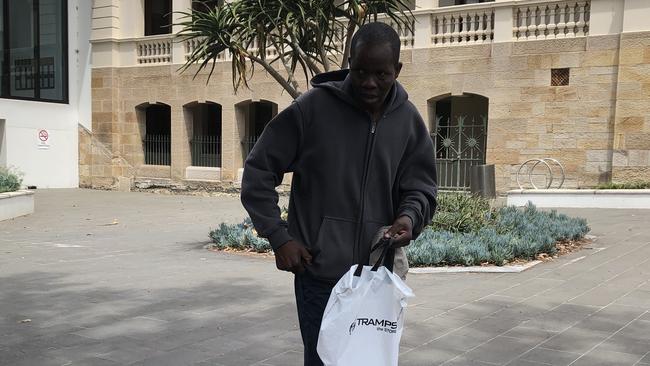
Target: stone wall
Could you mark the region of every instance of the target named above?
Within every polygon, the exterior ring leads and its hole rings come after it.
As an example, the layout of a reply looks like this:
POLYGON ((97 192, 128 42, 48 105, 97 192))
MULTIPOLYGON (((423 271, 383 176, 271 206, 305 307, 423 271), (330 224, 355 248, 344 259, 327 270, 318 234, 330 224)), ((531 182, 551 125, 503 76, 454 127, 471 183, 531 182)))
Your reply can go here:
POLYGON ((236 95, 232 88, 229 63, 218 63, 211 80, 206 85, 207 75, 203 73, 194 78, 195 69, 182 74, 177 71, 179 65, 124 68, 105 68, 93 70, 93 130, 99 140, 103 142, 117 156, 123 157, 135 168, 137 176, 176 179, 184 179, 185 168, 191 164, 190 147, 191 116, 186 107, 195 102, 214 102, 222 105, 222 179, 229 181, 236 179, 237 170, 242 167, 243 163, 241 140, 244 136, 244 127, 241 116, 237 117, 237 107, 251 101, 268 100, 278 104, 280 111, 291 102, 290 96, 282 92, 275 82, 260 71, 250 83, 255 86, 255 90, 242 89, 236 95), (147 105, 157 103, 168 104, 171 108, 172 159, 170 167, 144 165, 142 141, 144 120, 144 109, 147 105))
POLYGON ((89 131, 80 125, 78 129, 79 133, 79 186, 83 188, 110 189, 115 189, 120 188, 120 182, 127 181, 127 185, 130 186, 130 182, 135 175, 135 169, 122 157, 113 153, 89 131))
MULTIPOLYGON (((531 41, 406 50, 402 54, 404 68, 399 79, 405 86, 413 101, 431 128, 433 116, 429 116, 429 104, 442 96, 469 93, 489 97, 487 163, 496 165, 498 191, 517 187, 513 177, 520 164, 530 158, 554 157, 565 165, 567 176, 565 187, 591 187, 611 179, 614 156, 614 178, 625 180, 648 174, 648 135, 650 131, 650 84, 647 78, 650 73, 650 33, 531 41), (551 86, 551 68, 570 68, 570 84, 566 86, 551 86), (619 74, 619 57, 622 65, 619 74)), ((252 100, 267 100, 277 103, 280 110, 291 102, 291 97, 259 69, 250 84, 254 90, 243 89, 233 94, 229 63, 218 63, 210 82, 206 84, 206 71, 193 78, 194 70, 179 75, 178 65, 93 69, 93 135, 116 157, 122 158, 134 167, 134 175, 164 177, 181 180, 190 161, 189 143, 191 119, 184 108, 188 103, 209 101, 221 104, 223 125, 222 180, 234 180, 243 163, 241 140, 245 130, 238 107, 252 100), (163 103, 172 107, 172 167, 142 166, 141 118, 137 107, 147 103, 163 103)))
POLYGON ((650 181, 650 33, 624 33, 621 37, 621 47, 616 110, 613 146, 613 182, 650 181))

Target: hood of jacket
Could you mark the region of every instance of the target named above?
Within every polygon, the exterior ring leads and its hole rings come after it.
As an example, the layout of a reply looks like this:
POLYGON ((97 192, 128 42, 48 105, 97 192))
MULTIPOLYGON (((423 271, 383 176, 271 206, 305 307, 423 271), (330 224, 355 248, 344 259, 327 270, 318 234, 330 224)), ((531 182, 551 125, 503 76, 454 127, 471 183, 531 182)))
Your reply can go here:
MULTIPOLYGON (((348 69, 344 69, 320 74, 316 75, 311 81, 312 88, 322 88, 332 93, 342 100, 360 109, 363 109, 357 102, 354 97, 351 81, 348 69)), ((389 113, 404 104, 408 99, 408 94, 398 81, 396 81, 387 96, 385 114, 389 113)))

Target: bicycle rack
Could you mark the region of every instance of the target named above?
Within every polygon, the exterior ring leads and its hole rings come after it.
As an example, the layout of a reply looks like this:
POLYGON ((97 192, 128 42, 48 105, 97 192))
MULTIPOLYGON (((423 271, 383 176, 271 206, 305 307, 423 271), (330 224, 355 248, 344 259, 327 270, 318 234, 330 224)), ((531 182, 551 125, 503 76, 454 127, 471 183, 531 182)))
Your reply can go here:
POLYGON ((548 173, 548 182, 543 189, 548 189, 552 186, 554 179, 553 168, 552 170, 551 164, 559 167, 561 176, 559 183, 556 189, 560 189, 562 187, 565 180, 565 171, 564 167, 558 160, 551 158, 533 158, 535 159, 530 159, 521 164, 517 172, 516 176, 516 180, 518 185, 520 189, 524 189, 520 178, 523 168, 526 167, 528 174, 528 180, 533 189, 541 189, 535 185, 532 179, 532 174, 536 167, 540 164, 542 164, 546 166, 548 173), (534 163, 531 168, 528 167, 530 163, 534 163))

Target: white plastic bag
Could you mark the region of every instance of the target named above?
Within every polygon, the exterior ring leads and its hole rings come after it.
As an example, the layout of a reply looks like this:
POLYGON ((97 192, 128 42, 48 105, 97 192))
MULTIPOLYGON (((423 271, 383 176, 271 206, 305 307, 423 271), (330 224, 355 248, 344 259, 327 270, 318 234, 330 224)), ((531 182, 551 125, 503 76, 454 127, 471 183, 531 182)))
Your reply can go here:
POLYGON ((379 267, 364 266, 359 276, 354 276, 358 265, 353 265, 350 269, 338 282, 332 291, 326 307, 321 325, 317 347, 320 358, 326 366, 357 366, 361 365, 386 366, 398 366, 399 345, 404 323, 407 298, 414 296, 412 290, 396 275, 383 266, 379 267))

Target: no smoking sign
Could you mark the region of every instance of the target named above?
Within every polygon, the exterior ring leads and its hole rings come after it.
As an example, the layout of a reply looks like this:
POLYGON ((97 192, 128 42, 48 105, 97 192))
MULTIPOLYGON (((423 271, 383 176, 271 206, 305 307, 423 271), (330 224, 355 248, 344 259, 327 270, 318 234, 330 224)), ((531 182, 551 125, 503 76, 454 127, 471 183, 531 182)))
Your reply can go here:
POLYGON ((42 129, 38 131, 38 141, 37 148, 40 149, 49 149, 50 145, 49 143, 50 137, 50 135, 48 131, 44 129, 42 129))
POLYGON ((45 142, 49 139, 49 132, 48 134, 47 130, 40 130, 39 133, 39 140, 45 142))

